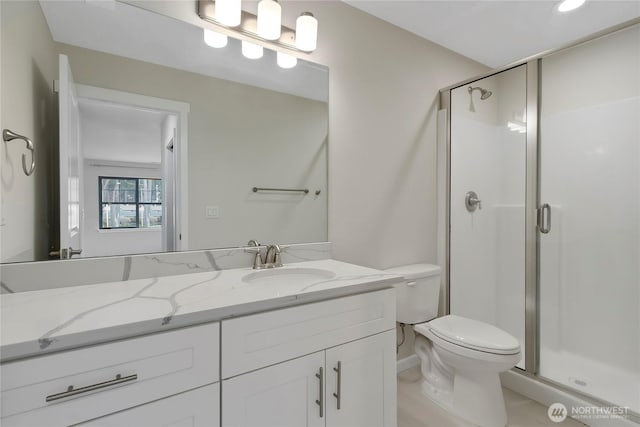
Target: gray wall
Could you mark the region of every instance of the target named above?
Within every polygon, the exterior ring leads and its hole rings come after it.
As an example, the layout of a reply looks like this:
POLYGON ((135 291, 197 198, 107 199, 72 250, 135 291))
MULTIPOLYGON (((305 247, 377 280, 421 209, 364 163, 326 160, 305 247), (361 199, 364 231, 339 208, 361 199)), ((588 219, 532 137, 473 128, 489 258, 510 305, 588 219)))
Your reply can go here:
POLYGON ((333 242, 335 258, 377 268, 382 268, 425 261, 436 263, 436 129, 437 93, 440 88, 485 71, 486 67, 339 2, 305 2, 302 7, 313 11, 320 23, 319 50, 312 55, 313 59, 330 67, 330 163, 329 238, 333 242))
POLYGON ((48 162, 57 161, 57 100, 52 91, 53 80, 57 77, 57 59, 53 49, 54 44, 38 2, 9 2, 1 1, 0 5, 1 23, 1 58, 2 62, 0 128, 7 128, 32 139, 36 150, 36 168, 33 176, 27 177, 22 170, 22 154, 26 153, 28 166, 31 159, 24 142, 15 140, 8 143, 3 142, 0 151, 0 247, 0 260, 10 262, 46 258, 49 227, 55 228, 56 224, 47 224, 48 209, 56 207, 54 201, 46 201, 46 187, 52 185, 57 186, 57 182, 47 176, 49 171, 48 162))

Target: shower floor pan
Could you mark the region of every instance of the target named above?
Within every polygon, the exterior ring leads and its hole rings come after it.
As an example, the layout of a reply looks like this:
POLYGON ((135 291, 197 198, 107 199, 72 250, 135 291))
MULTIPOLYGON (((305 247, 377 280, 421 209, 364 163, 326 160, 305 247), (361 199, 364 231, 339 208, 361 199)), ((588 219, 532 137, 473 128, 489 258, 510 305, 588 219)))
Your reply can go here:
POLYGON ((565 351, 555 351, 541 349, 540 360, 540 375, 545 378, 570 387, 580 392, 611 403, 618 406, 626 407, 636 413, 640 413, 640 372, 627 371, 610 366, 598 361, 593 360, 565 351))

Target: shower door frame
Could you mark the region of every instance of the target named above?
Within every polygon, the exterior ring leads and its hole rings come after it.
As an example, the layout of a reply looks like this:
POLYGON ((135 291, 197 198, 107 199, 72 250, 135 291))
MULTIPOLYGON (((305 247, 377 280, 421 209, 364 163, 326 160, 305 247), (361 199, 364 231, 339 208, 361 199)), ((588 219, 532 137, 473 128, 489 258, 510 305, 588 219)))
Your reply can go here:
POLYGON ((538 177, 539 173, 538 166, 539 80, 540 58, 538 58, 494 71, 482 76, 464 82, 440 91, 440 109, 446 109, 446 214, 446 235, 445 249, 446 255, 444 280, 446 285, 445 296, 445 314, 450 314, 450 259, 451 237, 451 108, 451 91, 462 86, 505 72, 524 66, 526 73, 526 134, 525 231, 525 373, 537 374, 538 368, 538 317, 537 313, 538 301, 538 230, 537 217, 539 193, 538 177), (537 209, 530 209, 533 205, 537 209))
MULTIPOLYGON (((440 310, 442 314, 450 314, 451 198, 451 91, 479 80, 526 65, 526 152, 525 211, 525 369, 513 368, 515 372, 589 402, 599 405, 615 405, 615 402, 608 402, 549 379, 539 376, 539 303, 540 237, 538 225, 540 206, 540 125, 541 73, 542 61, 545 57, 608 35, 640 23, 640 18, 635 18, 578 40, 555 49, 551 49, 446 87, 439 91, 439 110, 445 111, 445 120, 438 123, 446 126, 444 134, 438 133, 444 141, 438 141, 438 150, 444 150, 444 156, 438 154, 439 161, 444 160, 445 166, 438 174, 438 189, 443 190, 444 196, 438 198, 438 217, 445 217, 438 230, 439 239, 444 238, 444 247, 438 249, 438 263, 443 266, 442 282, 444 307, 440 310)), ((627 418, 634 422, 640 422, 640 417, 630 411, 627 418)))

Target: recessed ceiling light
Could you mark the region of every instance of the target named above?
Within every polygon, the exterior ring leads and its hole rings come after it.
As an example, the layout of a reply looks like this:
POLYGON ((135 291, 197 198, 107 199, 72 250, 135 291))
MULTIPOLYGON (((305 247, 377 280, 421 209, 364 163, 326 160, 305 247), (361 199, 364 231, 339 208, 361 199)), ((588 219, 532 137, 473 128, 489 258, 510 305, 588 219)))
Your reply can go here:
POLYGON ((584 4, 586 0, 563 0, 559 5, 557 9, 560 12, 566 12, 574 10, 578 8, 584 4))

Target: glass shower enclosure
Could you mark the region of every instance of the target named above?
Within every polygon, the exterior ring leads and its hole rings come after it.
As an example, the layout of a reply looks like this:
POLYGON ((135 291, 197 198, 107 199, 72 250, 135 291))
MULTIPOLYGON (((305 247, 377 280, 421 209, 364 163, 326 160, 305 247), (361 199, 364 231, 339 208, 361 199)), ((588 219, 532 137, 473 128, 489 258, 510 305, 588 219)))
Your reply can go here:
POLYGON ((442 91, 442 107, 447 110, 447 248, 447 294, 448 312, 494 324, 520 339, 524 357, 517 366, 544 382, 601 404, 626 407, 634 420, 640 413, 640 24, 636 24, 442 91))

